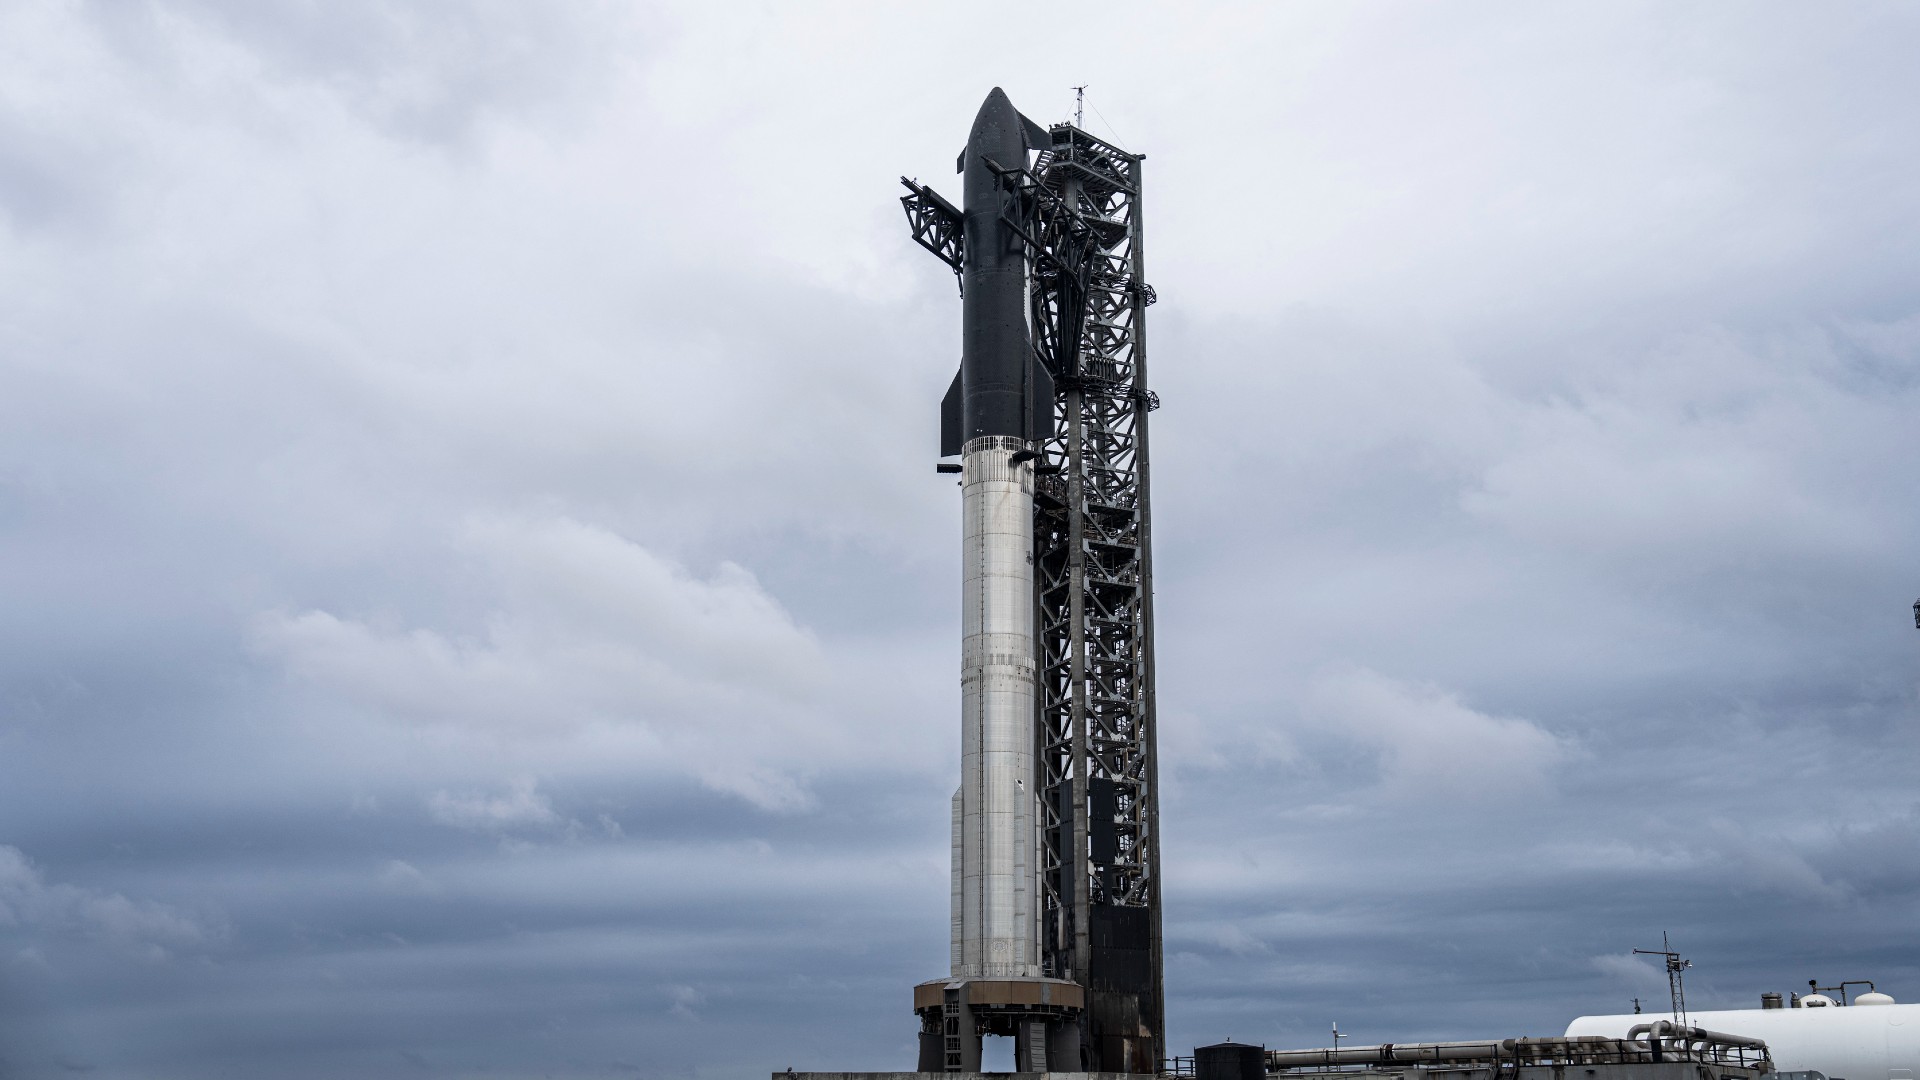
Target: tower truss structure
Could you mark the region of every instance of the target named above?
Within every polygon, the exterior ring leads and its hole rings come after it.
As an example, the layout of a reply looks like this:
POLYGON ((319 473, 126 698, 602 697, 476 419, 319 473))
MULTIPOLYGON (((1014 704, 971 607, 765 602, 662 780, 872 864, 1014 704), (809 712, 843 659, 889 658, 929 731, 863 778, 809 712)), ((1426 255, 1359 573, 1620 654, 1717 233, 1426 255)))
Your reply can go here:
POLYGON ((1027 178, 1034 268, 1030 279, 1034 345, 1057 387, 1052 430, 1037 448, 1042 462, 1035 516, 1041 703, 1043 961, 1052 973, 1087 987, 1088 1046, 1103 1068, 1151 1072, 1164 1055, 1148 438, 1148 414, 1159 404, 1146 382, 1145 310, 1156 298, 1144 279, 1140 159, 1069 125, 1056 125, 1027 178))

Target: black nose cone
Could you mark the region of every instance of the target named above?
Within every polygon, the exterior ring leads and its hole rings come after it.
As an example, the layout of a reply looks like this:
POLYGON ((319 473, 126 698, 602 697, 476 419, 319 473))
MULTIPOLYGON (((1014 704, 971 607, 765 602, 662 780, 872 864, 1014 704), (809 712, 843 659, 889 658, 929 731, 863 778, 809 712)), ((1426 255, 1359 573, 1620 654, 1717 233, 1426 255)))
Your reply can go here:
POLYGON ((977 114, 975 123, 976 127, 990 118, 997 119, 1009 117, 1017 117, 1017 112, 1003 89, 996 86, 989 93, 984 100, 977 114))
POLYGON ((968 141, 968 148, 993 159, 1004 167, 1015 167, 1025 163, 1020 159, 1025 150, 1022 117, 1003 90, 995 86, 984 100, 976 116, 968 141))

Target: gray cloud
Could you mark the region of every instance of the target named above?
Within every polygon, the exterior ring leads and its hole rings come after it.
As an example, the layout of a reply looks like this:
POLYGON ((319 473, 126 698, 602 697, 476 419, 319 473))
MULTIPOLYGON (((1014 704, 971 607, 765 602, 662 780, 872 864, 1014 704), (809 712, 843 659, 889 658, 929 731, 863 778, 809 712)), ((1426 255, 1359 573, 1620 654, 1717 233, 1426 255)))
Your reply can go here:
POLYGON ((1006 11, 977 23, 874 5, 461 6, 26 2, 0 13, 0 842, 0 1070, 16 1076, 758 1075, 784 1067, 896 1068, 912 1054, 905 986, 945 968, 945 818, 955 765, 953 489, 930 472, 936 405, 958 353, 951 281, 902 235, 892 178, 943 180, 972 107, 994 81, 1041 120, 1065 115, 1071 84, 1092 83, 1090 126, 1149 153, 1156 526, 1172 1040, 1319 1044, 1328 1026, 1379 1039, 1539 1034, 1660 990, 1627 955, 1667 930, 1695 962, 1689 1000, 1729 1006, 1818 974, 1918 995, 1914 631, 1906 624, 1920 524, 1907 434, 1920 378, 1911 10, 1896 4, 1438 9, 1236 5, 1006 11))
MULTIPOLYGON (((0 845, 0 928, 37 940, 40 934, 102 941, 127 950, 147 960, 164 961, 179 949, 202 949, 219 942, 222 930, 218 923, 162 903, 130 899, 121 893, 51 881, 17 848, 0 845)), ((28 943, 15 958, 44 966, 46 957, 40 948, 28 943)))
POLYGON ((435 821, 452 827, 485 831, 507 831, 526 828, 550 828, 561 823, 550 802, 536 790, 536 783, 530 777, 512 781, 505 794, 495 795, 472 793, 455 794, 438 790, 428 801, 429 812, 435 821))

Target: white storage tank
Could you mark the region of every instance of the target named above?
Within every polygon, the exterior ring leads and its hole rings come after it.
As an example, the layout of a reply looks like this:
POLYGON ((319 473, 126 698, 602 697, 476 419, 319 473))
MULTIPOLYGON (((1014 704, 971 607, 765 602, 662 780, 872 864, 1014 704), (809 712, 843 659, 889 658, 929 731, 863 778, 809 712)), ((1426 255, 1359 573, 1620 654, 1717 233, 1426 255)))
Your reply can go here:
MULTIPOLYGON (((1891 996, 1877 992, 1860 995, 1851 1006, 1841 1006, 1822 995, 1801 996, 1798 1007, 1689 1012, 1688 1023, 1701 1028, 1762 1039, 1768 1044, 1776 1069, 1782 1072, 1819 1072, 1832 1080, 1914 1080, 1920 1072, 1920 1005, 1898 1005, 1891 996)), ((1628 1014, 1578 1017, 1566 1030, 1567 1037, 1594 1035, 1621 1039, 1633 1026, 1662 1018, 1657 1015, 1628 1014)))

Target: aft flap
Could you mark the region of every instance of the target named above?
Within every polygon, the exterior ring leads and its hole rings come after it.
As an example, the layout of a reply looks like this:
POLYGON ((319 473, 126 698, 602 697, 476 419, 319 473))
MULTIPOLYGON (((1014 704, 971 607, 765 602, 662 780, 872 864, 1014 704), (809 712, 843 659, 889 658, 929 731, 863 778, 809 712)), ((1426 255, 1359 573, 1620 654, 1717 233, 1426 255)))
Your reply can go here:
POLYGON ((943 399, 940 408, 940 457, 960 456, 964 446, 961 373, 957 370, 949 389, 943 399))
POLYGON ((1029 150, 1045 150, 1051 146, 1051 136, 1048 130, 1024 115, 1020 114, 1024 138, 1029 150))
POLYGON ((1053 378, 1045 365, 1037 360, 1031 364, 1032 376, 1032 389, 1028 403, 1028 440, 1038 445, 1052 435, 1054 426, 1055 385, 1053 378))

